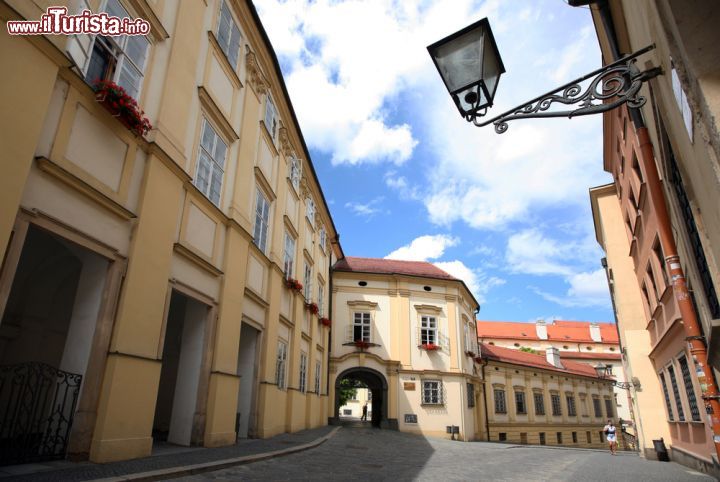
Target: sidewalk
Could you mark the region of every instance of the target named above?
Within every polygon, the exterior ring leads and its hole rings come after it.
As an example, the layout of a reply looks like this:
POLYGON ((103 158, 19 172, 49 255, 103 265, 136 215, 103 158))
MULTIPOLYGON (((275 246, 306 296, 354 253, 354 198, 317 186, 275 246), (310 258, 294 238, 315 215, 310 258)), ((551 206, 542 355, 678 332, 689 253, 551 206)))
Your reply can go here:
POLYGON ((0 467, 0 481, 81 481, 102 479, 109 481, 138 480, 158 480, 214 470, 257 461, 309 449, 321 444, 333 436, 339 427, 327 426, 290 434, 283 434, 267 439, 245 439, 232 446, 214 448, 186 447, 164 447, 158 454, 140 459, 102 464, 87 462, 74 463, 63 461, 5 467, 0 467))

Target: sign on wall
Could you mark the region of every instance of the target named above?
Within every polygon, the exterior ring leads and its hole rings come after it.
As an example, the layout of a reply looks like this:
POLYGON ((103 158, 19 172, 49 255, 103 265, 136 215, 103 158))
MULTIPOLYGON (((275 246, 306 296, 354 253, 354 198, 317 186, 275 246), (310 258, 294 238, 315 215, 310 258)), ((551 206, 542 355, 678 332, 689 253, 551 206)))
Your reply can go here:
POLYGON ((414 383, 416 382, 403 382, 404 390, 409 391, 415 391, 416 384, 414 383))
POLYGON ((415 414, 406 414, 405 413, 404 418, 405 423, 417 423, 417 415, 415 414))

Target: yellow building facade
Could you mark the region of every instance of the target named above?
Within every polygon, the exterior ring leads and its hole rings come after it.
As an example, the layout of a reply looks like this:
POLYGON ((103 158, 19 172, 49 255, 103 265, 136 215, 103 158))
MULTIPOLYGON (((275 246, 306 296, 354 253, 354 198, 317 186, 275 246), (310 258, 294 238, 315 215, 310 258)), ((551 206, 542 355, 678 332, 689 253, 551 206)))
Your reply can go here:
POLYGON ((333 270, 332 303, 333 331, 329 378, 330 392, 329 416, 332 423, 338 423, 342 414, 337 393, 344 378, 361 382, 371 391, 369 411, 373 426, 438 437, 451 437, 447 433, 447 426, 458 426, 456 438, 463 440, 483 440, 484 417, 480 401, 482 394, 479 367, 475 360, 477 349, 475 314, 479 306, 462 281, 456 279, 429 263, 348 257, 337 262, 333 270))
POLYGON ((150 456, 154 441, 165 440, 176 444, 214 446, 233 444, 237 437, 263 437, 327 424, 328 328, 318 320, 327 316, 331 265, 342 255, 335 228, 309 157, 273 50, 251 2, 229 0, 186 2, 131 0, 79 0, 72 2, 16 1, 0 2, 2 20, 38 20, 48 6, 65 3, 72 14, 84 8, 148 20, 151 28, 147 36, 109 38, 89 35, 9 36, 5 27, 0 33, 3 103, 0 131, 3 154, 0 170, 0 322, 0 365, 14 366, 17 373, 67 373, 62 392, 75 404, 61 413, 62 427, 69 437, 65 450, 72 456, 102 462, 150 456), (114 81, 131 94, 154 127, 144 137, 130 131, 97 100, 93 85, 98 78, 114 81), (288 288, 286 278, 299 279, 302 289, 288 288))
MULTIPOLYGON (((489 441, 525 444, 570 446, 590 448, 600 448, 606 446, 603 428, 608 419, 617 419, 612 382, 598 378, 593 368, 585 364, 562 359, 558 349, 549 347, 545 354, 534 354, 482 343, 480 349, 485 398, 482 402, 487 413, 487 429, 489 441)), ((624 448, 622 443, 618 437, 620 448, 624 448)))

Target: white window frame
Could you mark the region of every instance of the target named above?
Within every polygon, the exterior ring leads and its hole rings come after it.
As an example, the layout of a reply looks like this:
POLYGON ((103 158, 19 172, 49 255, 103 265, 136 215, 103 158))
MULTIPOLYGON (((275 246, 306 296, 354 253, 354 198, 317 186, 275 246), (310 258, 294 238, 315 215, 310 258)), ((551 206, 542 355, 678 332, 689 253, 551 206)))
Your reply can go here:
POLYGON ((285 341, 279 340, 278 345, 276 361, 276 384, 279 389, 285 389, 287 385, 286 384, 286 374, 288 345, 285 341))
POLYGON ((317 395, 320 395, 321 379, 321 372, 322 366, 321 361, 316 361, 315 368, 315 378, 314 383, 315 387, 315 391, 317 395))
POLYGON ((294 156, 290 160, 290 167, 289 178, 292 184, 296 191, 300 191, 300 182, 302 175, 302 171, 301 160, 294 156))
POLYGON ((264 122, 266 128, 274 144, 276 140, 278 128, 278 119, 277 110, 273 101, 270 95, 266 95, 266 100, 264 122))
POLYGON ((318 281, 318 303, 317 301, 319 311, 318 312, 318 316, 323 318, 324 314, 324 285, 318 281))
POLYGON ((242 41, 242 37, 237 23, 226 0, 222 0, 220 8, 216 33, 216 38, 219 45, 233 69, 237 71, 239 57, 240 47, 242 41))
POLYGON ((286 231, 285 233, 284 246, 284 255, 283 268, 286 279, 293 277, 294 270, 294 266, 296 247, 296 240, 291 234, 286 231))
POLYGON ((421 315, 420 342, 420 344, 432 344, 439 345, 438 328, 438 322, 436 316, 428 315, 421 315))
POLYGON ((299 391, 302 393, 306 393, 307 389, 307 362, 308 358, 306 353, 301 351, 300 356, 299 371, 300 369, 299 376, 299 391))
POLYGON ((444 405, 444 400, 443 385, 441 380, 422 380, 421 405, 444 405))
POLYGON ((267 251, 267 242, 269 235, 269 227, 270 211, 271 205, 269 200, 260 187, 256 186, 255 221, 253 231, 254 244, 265 254, 267 251))
POLYGON ((304 277, 303 281, 304 283, 304 296, 306 301, 310 302, 311 298, 312 288, 312 269, 309 264, 305 261, 304 268, 304 277))
POLYGON ((327 233, 325 228, 324 226, 319 229, 319 245, 322 252, 325 252, 326 248, 326 243, 327 233))
POLYGON ((306 217, 310 222, 311 225, 315 224, 314 223, 316 208, 315 204, 312 198, 308 197, 306 200, 306 214, 305 212, 306 217))
POLYGON ((228 147, 224 140, 222 139, 209 121, 204 116, 200 136, 196 166, 196 172, 192 183, 214 204, 219 207, 221 198, 224 179, 224 170, 228 147), (207 175, 200 175, 204 171, 207 175), (217 181, 218 185, 213 184, 217 181))
MULTIPOLYGON (((87 82, 92 82, 97 79, 88 79, 87 75, 91 64, 96 43, 99 42, 115 59, 115 64, 112 68, 112 74, 109 79, 123 87, 130 96, 137 100, 141 92, 149 55, 150 43, 147 37, 138 35, 105 36, 99 35, 94 35, 89 45, 86 63, 83 67, 83 73, 87 82), (144 54, 142 59, 133 59, 128 53, 128 46, 130 42, 139 42, 142 38, 145 42, 144 54), (120 78, 124 68, 139 74, 136 87, 123 82, 120 78), (142 60, 142 65, 137 61, 142 60)), ((117 0, 107 0, 101 10, 119 18, 132 17, 125 7, 117 0), (111 3, 116 5, 121 11, 113 12, 107 9, 111 3)))
POLYGON ((358 341, 371 342, 372 326, 372 314, 368 311, 353 311, 352 328, 350 335, 352 339, 348 341, 358 341), (356 338, 356 332, 358 329, 360 333, 360 338, 356 338))
POLYGON ((693 113, 688 101, 687 95, 683 87, 676 69, 671 58, 671 63, 672 67, 671 72, 671 79, 672 87, 675 99, 691 143, 693 142, 693 113))

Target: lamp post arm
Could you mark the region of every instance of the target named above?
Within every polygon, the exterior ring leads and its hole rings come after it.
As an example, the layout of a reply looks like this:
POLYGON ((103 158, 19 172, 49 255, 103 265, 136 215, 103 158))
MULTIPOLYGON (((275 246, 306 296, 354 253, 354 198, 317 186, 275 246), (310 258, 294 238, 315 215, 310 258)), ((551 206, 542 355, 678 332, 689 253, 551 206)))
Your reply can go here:
POLYGON ((612 63, 602 67, 507 111, 487 121, 479 122, 484 113, 471 113, 466 116, 466 120, 479 127, 494 124, 496 133, 501 134, 508 130, 508 121, 524 118, 569 117, 587 115, 609 111, 625 103, 632 107, 641 107, 647 100, 638 94, 643 82, 662 73, 658 67, 639 73, 633 64, 637 57, 655 48, 654 44, 650 45, 612 63), (578 108, 571 110, 549 111, 556 104, 570 105, 579 104, 578 108), (592 78, 584 93, 580 83, 592 78))

